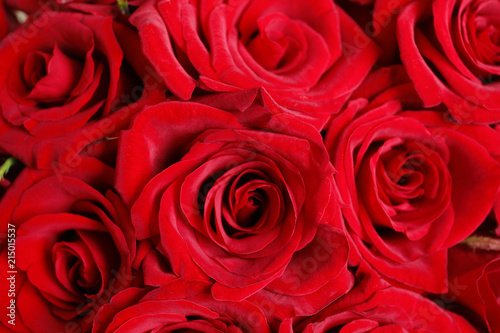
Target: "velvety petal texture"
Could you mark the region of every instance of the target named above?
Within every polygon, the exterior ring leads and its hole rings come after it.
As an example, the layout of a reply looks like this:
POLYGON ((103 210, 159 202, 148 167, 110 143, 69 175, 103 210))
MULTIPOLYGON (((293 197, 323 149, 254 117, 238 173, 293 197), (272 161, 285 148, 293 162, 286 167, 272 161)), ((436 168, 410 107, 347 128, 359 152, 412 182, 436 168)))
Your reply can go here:
POLYGON ((344 233, 325 224, 320 224, 315 238, 303 249, 295 253, 282 276, 274 280, 262 290, 250 297, 249 300, 261 307, 269 318, 284 320, 298 316, 307 316, 314 315, 349 291, 354 286, 354 278, 350 271, 346 268, 349 251, 349 247, 344 233))
MULTIPOLYGON (((333 275, 314 278, 306 285, 301 285, 302 291, 294 290, 279 280, 268 287, 288 295, 313 293, 346 269, 347 247, 343 234, 329 228, 341 225, 332 168, 318 132, 311 126, 288 114, 279 112, 280 108, 264 97, 265 93, 255 95, 252 91, 245 109, 231 113, 205 104, 230 105, 233 98, 243 99, 242 93, 224 94, 203 100, 204 104, 191 102, 167 102, 147 108, 135 120, 130 130, 123 133, 117 169, 117 188, 131 209, 133 221, 138 239, 151 239, 166 257, 174 272, 180 277, 203 279, 209 277, 216 281, 211 293, 218 299, 241 300, 258 291, 281 276, 287 277, 287 267, 303 260, 301 256, 315 251, 314 239, 329 236, 318 233, 318 226, 322 223, 343 250, 312 264, 329 265, 336 262, 330 269, 333 275), (267 130, 255 130, 255 125, 267 130)), ((349 288, 349 274, 344 274, 340 290, 349 288)))
POLYGON ((312 115, 324 123, 330 114, 338 112, 342 104, 368 73, 378 57, 379 49, 355 22, 333 2, 328 0, 319 0, 312 6, 300 0, 284 1, 275 0, 239 1, 213 0, 150 1, 145 2, 131 17, 131 22, 138 28, 144 52, 173 94, 184 100, 191 98, 197 87, 213 92, 228 92, 263 87, 283 106, 312 115))
POLYGON ((355 298, 349 293, 339 301, 312 318, 308 318, 302 321, 300 319, 283 321, 279 329, 280 333, 296 332, 313 333, 340 332, 344 333, 367 332, 410 332, 414 333, 433 332, 445 332, 468 333, 479 332, 462 318, 441 308, 436 304, 416 293, 401 289, 390 287, 375 292, 361 303, 357 303, 355 298))
MULTIPOLYGON (((133 281, 132 264, 135 254, 135 238, 128 210, 117 194, 110 190, 113 177, 113 169, 94 158, 84 157, 81 164, 70 173, 57 175, 50 171, 24 170, 9 189, 0 203, 2 230, 15 229, 16 307, 18 318, 17 326, 31 332, 52 331, 63 331, 69 321, 74 327, 86 332, 92 326, 92 320, 99 307, 108 301, 111 296, 129 285, 133 281)), ((13 271, 9 266, 6 234, 2 234, 1 266, 4 271, 13 271)), ((1 279, 2 287, 8 288, 6 279, 1 279)), ((9 298, 2 298, 2 304, 8 306, 9 298)), ((10 319, 2 314, 2 322, 10 319)))
POLYGON ((111 302, 100 309, 96 318, 93 332, 99 333, 104 332, 181 332, 185 331, 200 332, 229 332, 233 333, 254 332, 270 333, 271 331, 264 315, 260 309, 248 301, 235 302, 227 301, 221 301, 214 299, 210 293, 210 283, 177 279, 147 293, 148 289, 130 288, 124 290, 112 298, 111 302))

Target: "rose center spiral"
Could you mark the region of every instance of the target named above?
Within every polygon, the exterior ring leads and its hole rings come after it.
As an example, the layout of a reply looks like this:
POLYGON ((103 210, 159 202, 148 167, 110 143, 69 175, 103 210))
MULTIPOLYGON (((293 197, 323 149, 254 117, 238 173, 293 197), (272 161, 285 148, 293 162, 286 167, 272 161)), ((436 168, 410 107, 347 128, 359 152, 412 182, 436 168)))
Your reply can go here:
POLYGON ((278 72, 284 71, 294 67, 303 59, 304 55, 303 48, 307 44, 306 39, 299 25, 283 14, 274 13, 263 17, 258 20, 258 33, 246 43, 247 49, 256 61, 267 70, 272 70, 278 72))
POLYGON ((260 218, 265 208, 265 200, 264 195, 261 190, 257 189, 244 193, 241 199, 237 203, 235 209, 236 221, 241 227, 246 228, 254 226, 260 218))

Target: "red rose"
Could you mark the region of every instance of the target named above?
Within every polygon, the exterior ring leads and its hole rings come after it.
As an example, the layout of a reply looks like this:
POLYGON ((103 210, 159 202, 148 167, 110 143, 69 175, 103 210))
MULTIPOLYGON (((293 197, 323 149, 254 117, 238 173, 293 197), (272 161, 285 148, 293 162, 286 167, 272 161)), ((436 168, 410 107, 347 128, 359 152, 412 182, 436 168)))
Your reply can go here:
POLYGON ((172 332, 182 331, 211 332, 232 332, 236 333, 249 332, 271 332, 265 317, 260 309, 248 301, 233 302, 216 300, 210 294, 210 283, 177 279, 147 293, 147 289, 131 288, 125 290, 114 296, 109 304, 102 307, 95 319, 93 332, 97 333, 104 332, 108 333, 115 332, 155 332, 159 331, 172 332))
POLYGON ((290 333, 294 332, 313 333, 340 332, 344 333, 367 332, 412 332, 417 333, 430 332, 471 333, 478 332, 467 321, 455 314, 442 309, 436 304, 416 293, 401 289, 391 287, 377 291, 361 302, 350 294, 347 295, 314 317, 299 322, 300 318, 287 320, 282 323, 279 330, 280 333, 290 333))
MULTIPOLYGON (((138 240, 151 238, 169 261, 175 274, 185 278, 204 279, 207 275, 217 281, 211 291, 215 298, 241 300, 269 285, 271 291, 279 289, 282 294, 293 295, 299 291, 283 286, 296 284, 291 271, 286 282, 270 283, 282 276, 287 276, 286 270, 316 250, 315 240, 322 237, 336 239, 337 232, 332 226, 340 226, 340 215, 332 177, 333 171, 319 134, 313 127, 286 113, 279 113, 281 109, 264 93, 255 90, 238 93, 217 95, 204 99, 204 103, 240 109, 233 114, 204 104, 192 102, 168 102, 149 107, 138 115, 130 130, 124 132, 121 138, 117 168, 117 188, 130 206, 138 240), (320 223, 325 225, 318 229, 320 223)), ((301 290, 301 295, 311 294, 338 276, 343 276, 331 288, 344 291, 353 283, 350 274, 345 274, 347 248, 324 258, 324 250, 319 249, 324 261, 316 263, 327 266, 319 270, 301 290)))
MULTIPOLYGON (((496 246, 496 251, 472 250, 463 245, 452 248, 449 253, 450 257, 449 273, 450 289, 448 294, 442 300, 448 302, 452 301, 454 303, 450 307, 456 307, 466 318, 471 317, 471 321, 475 321, 476 327, 483 327, 488 328, 489 332, 496 333, 500 332, 500 321, 497 314, 500 313, 500 264, 499 239, 494 239, 496 246), (478 321, 473 315, 478 315, 481 319, 478 321)), ((487 238, 479 238, 477 242, 485 242, 487 238)), ((489 245, 483 243, 483 247, 489 245)))
POLYGON ((500 73, 500 44, 499 39, 500 31, 498 2, 494 0, 478 0, 474 1, 454 0, 442 0, 426 1, 411 1, 403 8, 398 18, 397 29, 401 58, 420 96, 428 107, 444 103, 449 109, 454 118, 461 122, 491 123, 500 121, 500 92, 498 77, 500 73))
POLYGON ((138 40, 136 32, 131 28, 113 21, 112 17, 86 15, 74 13, 38 12, 21 27, 4 39, 0 47, 0 110, 0 147, 28 165, 40 168, 48 168, 66 164, 88 144, 113 134, 127 125, 133 114, 141 107, 143 101, 124 107, 140 98, 144 85, 131 66, 137 66, 141 73, 147 69, 145 60, 138 50, 138 40), (125 61, 124 54, 130 62, 125 61))
MULTIPOLYGON (((330 153, 332 162, 338 172, 335 178, 343 200, 347 205, 343 211, 350 240, 359 255, 385 277, 412 287, 438 293, 446 291, 447 248, 459 243, 476 229, 490 212, 500 183, 500 165, 491 157, 490 150, 500 148, 500 137, 491 127, 479 125, 460 125, 444 120, 445 113, 433 111, 402 111, 400 102, 385 98, 391 94, 381 93, 370 102, 362 97, 350 102, 345 110, 333 120, 327 131, 325 143, 330 153)), ((404 89, 387 89, 396 98, 404 89)), ((360 259, 352 256, 354 263, 360 259)))
MULTIPOLYGON (((109 300, 111 296, 129 285, 132 280, 131 264, 135 254, 135 240, 128 210, 115 193, 109 190, 113 177, 113 169, 99 161, 89 157, 83 157, 81 165, 68 174, 56 175, 48 171, 24 170, 14 182, 0 203, 2 236, 1 268, 4 273, 14 271, 14 288, 10 287, 11 281, 3 278, 0 283, 5 296, 10 289, 16 289, 10 297, 2 297, 2 308, 9 307, 11 300, 15 300, 15 329, 21 331, 38 332, 87 331, 91 326, 93 318, 98 308, 109 300)), ((4 310, 0 320, 10 328, 8 313, 4 310)))
POLYGON ((328 114, 336 113, 352 91, 368 73, 378 56, 379 50, 350 17, 330 0, 317 0, 313 6, 301 0, 282 1, 276 0, 241 1, 237 3, 225 1, 151 1, 145 2, 131 17, 131 22, 138 28, 144 53, 159 72, 168 87, 177 97, 188 100, 197 86, 209 91, 228 92, 260 87, 264 87, 281 105, 317 116, 316 125, 321 127, 328 114))

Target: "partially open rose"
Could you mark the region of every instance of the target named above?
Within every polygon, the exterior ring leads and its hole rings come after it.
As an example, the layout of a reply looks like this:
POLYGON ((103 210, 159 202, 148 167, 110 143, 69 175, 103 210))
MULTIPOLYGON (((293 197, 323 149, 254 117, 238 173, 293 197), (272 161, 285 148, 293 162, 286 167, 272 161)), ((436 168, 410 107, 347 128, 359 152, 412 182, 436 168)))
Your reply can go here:
POLYGON ((131 17, 131 22, 138 28, 144 53, 159 72, 169 89, 180 98, 188 100, 197 87, 210 91, 227 92, 263 87, 281 104, 294 110, 317 115, 320 124, 328 114, 337 112, 345 100, 371 69, 379 54, 378 48, 346 13, 330 0, 319 0, 312 5, 302 0, 265 0, 232 2, 224 0, 212 1, 151 1, 145 2, 131 17))
POLYGON ((0 45, 0 56, 2 60, 0 67, 0 147, 29 166, 41 168, 48 168, 67 163, 88 144, 113 134, 127 125, 131 117, 142 105, 134 102, 148 94, 143 94, 143 82, 135 72, 135 68, 143 74, 147 69, 147 62, 138 49, 138 38, 133 28, 117 22, 111 16, 86 15, 75 13, 43 11, 30 17, 26 23, 4 39, 0 45))
MULTIPOLYGON (((326 134, 325 144, 331 155, 331 160, 338 172, 335 177, 343 200, 347 205, 343 210, 349 236, 359 255, 385 277, 418 289, 439 293, 447 290, 447 249, 463 240, 479 226, 491 210, 500 184, 500 166, 491 155, 489 149, 498 149, 500 137, 491 127, 480 125, 461 125, 445 120, 447 113, 434 111, 402 111, 400 102, 396 99, 387 99, 391 93, 379 95, 370 102, 363 97, 350 102, 345 110, 333 120, 326 134)), ((392 93, 406 90, 389 89, 392 93)))
POLYGON ((436 0, 434 1, 412 1, 403 8, 398 18, 398 41, 401 53, 401 58, 411 77, 420 96, 428 107, 444 103, 449 109, 454 118, 461 122, 492 123, 500 121, 500 87, 499 83, 500 67, 500 9, 496 0, 436 0))
MULTIPOLYGON (((2 308, 8 306, 11 299, 15 300, 16 328, 23 332, 61 332, 66 330, 86 332, 91 328, 93 318, 100 306, 108 301, 112 295, 127 287, 133 279, 131 266, 135 253, 135 240, 128 210, 115 193, 109 190, 113 177, 113 169, 99 161, 89 157, 84 157, 80 166, 67 174, 55 175, 48 171, 24 169, 9 189, 0 203, 2 236, 2 248, 0 266, 4 272, 14 271, 15 293, 12 298, 2 297, 2 308), (7 247, 6 233, 15 234, 13 248, 7 247), (9 261, 13 251, 15 259, 9 261)), ((0 283, 3 291, 8 290, 10 281, 3 278, 0 283)), ((7 321, 11 319, 4 310, 1 320, 8 327, 7 321)))

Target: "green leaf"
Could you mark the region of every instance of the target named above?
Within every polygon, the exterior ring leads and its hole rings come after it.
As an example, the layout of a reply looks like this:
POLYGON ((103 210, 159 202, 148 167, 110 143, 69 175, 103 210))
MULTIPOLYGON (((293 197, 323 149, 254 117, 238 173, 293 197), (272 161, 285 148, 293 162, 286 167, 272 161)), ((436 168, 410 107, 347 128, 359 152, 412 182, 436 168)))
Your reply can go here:
POLYGON ((122 14, 127 15, 129 14, 129 9, 127 0, 117 0, 117 4, 122 14))
POLYGON ((16 159, 14 157, 10 157, 5 160, 5 161, 0 167, 0 181, 4 179, 5 179, 5 175, 9 172, 10 168, 16 163, 16 159))

